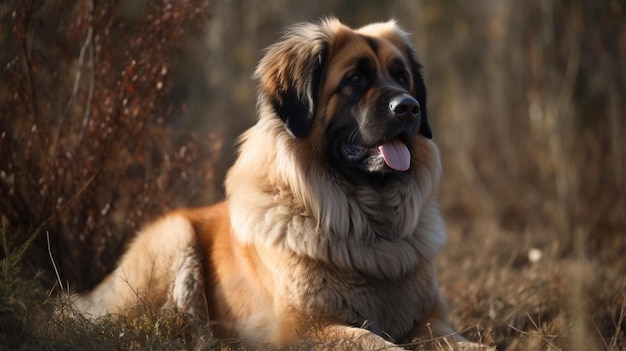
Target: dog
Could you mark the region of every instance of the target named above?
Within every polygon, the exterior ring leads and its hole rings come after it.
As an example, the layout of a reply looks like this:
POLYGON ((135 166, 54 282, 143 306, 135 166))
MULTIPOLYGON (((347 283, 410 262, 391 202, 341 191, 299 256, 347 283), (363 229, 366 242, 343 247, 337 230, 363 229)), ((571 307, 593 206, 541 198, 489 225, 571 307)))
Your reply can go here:
POLYGON ((371 24, 355 30, 332 18, 292 26, 278 42, 268 47, 253 76, 258 85, 258 121, 239 138, 239 154, 225 178, 226 201, 206 208, 178 210, 170 213, 140 231, 112 273, 92 291, 79 297, 75 304, 82 313, 91 316, 122 312, 140 300, 209 319, 216 337, 237 338, 279 346, 307 339, 349 349, 400 349, 397 345, 423 338, 446 338, 459 349, 474 346, 456 334, 447 320, 447 308, 437 283, 436 258, 447 238, 436 195, 442 171, 438 148, 433 141, 427 114, 426 90, 420 64, 406 32, 394 21, 371 24))

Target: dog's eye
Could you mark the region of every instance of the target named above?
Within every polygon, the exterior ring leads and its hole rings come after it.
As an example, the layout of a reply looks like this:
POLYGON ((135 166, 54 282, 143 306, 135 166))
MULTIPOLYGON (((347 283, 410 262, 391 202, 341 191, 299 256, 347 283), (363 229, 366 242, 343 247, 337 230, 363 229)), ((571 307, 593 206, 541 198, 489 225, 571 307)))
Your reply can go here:
POLYGON ((404 85, 408 83, 408 77, 404 74, 399 74, 396 79, 399 84, 404 85))
POLYGON ((350 76, 349 76, 348 80, 352 83, 358 83, 362 80, 362 76, 358 74, 354 74, 350 76))

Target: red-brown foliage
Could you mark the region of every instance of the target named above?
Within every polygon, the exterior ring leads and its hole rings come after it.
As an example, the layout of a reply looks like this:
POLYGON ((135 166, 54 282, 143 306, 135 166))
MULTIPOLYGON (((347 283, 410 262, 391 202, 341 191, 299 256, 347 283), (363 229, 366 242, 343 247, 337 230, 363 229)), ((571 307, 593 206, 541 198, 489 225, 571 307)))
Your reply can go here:
POLYGON ((52 254, 63 279, 72 282, 72 290, 82 290, 96 283, 115 262, 126 237, 145 221, 169 208, 201 202, 203 187, 211 187, 220 141, 178 130, 174 121, 184 106, 173 103, 168 94, 173 83, 172 65, 176 54, 182 50, 185 38, 200 33, 208 12, 208 2, 180 2, 160 1, 134 2, 140 8, 127 8, 114 2, 76 1, 29 1, 18 3, 2 22, 3 28, 10 28, 10 35, 2 40, 10 50, 2 55, 2 111, 0 133, 0 211, 10 222, 11 242, 18 243, 33 235, 38 235, 26 262, 35 269, 52 269, 47 252, 46 234, 50 237, 52 254))

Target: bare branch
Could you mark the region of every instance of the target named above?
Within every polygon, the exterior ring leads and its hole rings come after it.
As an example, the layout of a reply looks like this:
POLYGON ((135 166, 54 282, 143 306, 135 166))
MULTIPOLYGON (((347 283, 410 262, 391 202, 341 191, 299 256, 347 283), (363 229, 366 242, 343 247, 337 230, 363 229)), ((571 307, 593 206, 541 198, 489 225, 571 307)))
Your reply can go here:
MULTIPOLYGON (((87 101, 85 105, 84 114, 82 122, 81 128, 78 139, 78 145, 82 140, 85 132, 90 120, 94 94, 95 82, 95 61, 94 59, 95 55, 95 51, 94 46, 90 44, 93 40, 93 22, 91 22, 88 31, 87 39, 85 43, 89 42, 89 87, 87 101)), ((89 0, 89 9, 93 20, 93 15, 94 7, 93 0, 89 0)), ((83 54, 83 50, 81 47, 81 55, 83 54)))

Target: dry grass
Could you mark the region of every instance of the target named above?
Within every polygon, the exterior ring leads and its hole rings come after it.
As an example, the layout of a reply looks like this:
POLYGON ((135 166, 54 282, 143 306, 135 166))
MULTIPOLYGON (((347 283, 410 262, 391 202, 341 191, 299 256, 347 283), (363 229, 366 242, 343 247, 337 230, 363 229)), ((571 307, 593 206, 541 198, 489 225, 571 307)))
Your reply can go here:
MULTIPOLYGON (((609 250, 597 251, 588 255, 581 247, 576 253, 569 255, 562 253, 565 238, 554 238, 549 232, 540 235, 507 233, 490 224, 479 224, 470 229, 450 225, 450 241, 446 253, 441 259, 440 278, 444 291, 452 308, 452 320, 459 330, 466 330, 469 338, 482 341, 496 346, 498 350, 622 350, 626 345, 624 322, 626 303, 626 274, 622 259, 609 250)), ((624 240, 618 243, 624 250, 624 240)))
MULTIPOLYGON (((563 257, 558 239, 538 248, 531 234, 521 236, 500 231, 495 225, 476 224, 470 229, 451 224, 449 245, 440 261, 440 282, 450 304, 453 325, 469 339, 494 346, 499 350, 623 350, 626 345, 626 276, 622 259, 607 250, 595 256, 579 253, 577 257, 563 257), (540 250, 542 257, 529 259, 528 252, 532 249, 540 250)), ((250 346, 239 340, 220 340, 211 336, 210 327, 187 316, 164 311, 146 304, 123 315, 110 315, 92 322, 76 314, 67 301, 48 295, 36 285, 36 279, 26 280, 19 277, 25 246, 10 250, 3 239, 2 286, 0 301, 0 349, 24 348, 34 350, 66 349, 121 350, 239 350, 258 349, 259 345, 250 346)), ((303 342, 288 349, 305 350, 318 346, 303 342)), ((419 350, 424 345, 417 343, 408 347, 419 350)), ((8 234, 3 226, 2 239, 8 234)))

